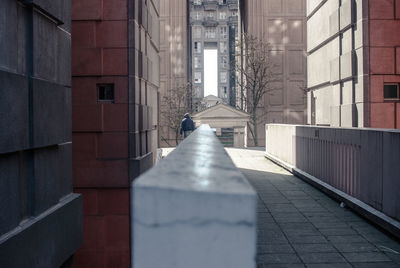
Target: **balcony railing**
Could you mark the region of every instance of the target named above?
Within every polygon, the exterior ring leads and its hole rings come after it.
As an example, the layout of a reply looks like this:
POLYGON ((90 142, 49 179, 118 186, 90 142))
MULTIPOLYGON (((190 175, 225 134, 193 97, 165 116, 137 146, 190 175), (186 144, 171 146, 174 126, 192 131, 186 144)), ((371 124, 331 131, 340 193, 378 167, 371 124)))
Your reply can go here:
POLYGON ((215 18, 207 17, 205 19, 204 17, 202 24, 203 22, 203 26, 208 27, 216 27, 219 23, 215 18))
POLYGON ((248 267, 255 267, 256 241, 256 194, 241 172, 237 169, 210 127, 203 125, 182 142, 176 149, 149 171, 138 178, 132 187, 132 211, 133 267, 193 268, 248 267))
POLYGON ((238 0, 227 0, 227 3, 230 10, 238 10, 238 0))
POLYGON ((204 8, 204 10, 209 11, 216 11, 218 8, 218 1, 205 1, 203 2, 204 8))

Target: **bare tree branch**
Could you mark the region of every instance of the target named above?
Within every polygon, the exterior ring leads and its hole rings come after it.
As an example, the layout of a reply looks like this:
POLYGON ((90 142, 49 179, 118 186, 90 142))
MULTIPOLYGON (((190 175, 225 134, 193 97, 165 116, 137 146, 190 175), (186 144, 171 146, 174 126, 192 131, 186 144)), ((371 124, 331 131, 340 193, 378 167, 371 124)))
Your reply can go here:
POLYGON ((237 84, 241 91, 240 98, 237 102, 237 108, 241 109, 250 114, 249 131, 254 141, 256 147, 258 144, 258 131, 257 127, 259 123, 266 122, 266 112, 262 109, 264 96, 269 92, 273 90, 272 83, 275 79, 273 72, 274 64, 270 61, 271 49, 269 44, 251 35, 243 34, 241 41, 238 41, 236 45, 236 50, 239 54, 235 55, 243 60, 234 65, 235 71, 238 75, 237 84), (240 104, 244 103, 244 107, 240 104))

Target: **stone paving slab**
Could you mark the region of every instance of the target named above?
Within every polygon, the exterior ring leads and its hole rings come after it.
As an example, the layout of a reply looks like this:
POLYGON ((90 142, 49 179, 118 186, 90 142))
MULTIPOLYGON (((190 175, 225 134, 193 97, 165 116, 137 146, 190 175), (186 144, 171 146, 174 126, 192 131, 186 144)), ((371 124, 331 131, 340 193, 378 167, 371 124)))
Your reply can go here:
POLYGON ((258 193, 258 203, 257 207, 258 215, 257 232, 258 240, 257 244, 258 254, 257 258, 258 268, 265 267, 288 267, 292 268, 303 267, 323 268, 360 267, 373 268, 400 267, 400 243, 391 236, 385 233, 347 208, 341 208, 337 202, 280 167, 265 158, 263 149, 246 149, 226 148, 234 163, 242 172, 258 193))

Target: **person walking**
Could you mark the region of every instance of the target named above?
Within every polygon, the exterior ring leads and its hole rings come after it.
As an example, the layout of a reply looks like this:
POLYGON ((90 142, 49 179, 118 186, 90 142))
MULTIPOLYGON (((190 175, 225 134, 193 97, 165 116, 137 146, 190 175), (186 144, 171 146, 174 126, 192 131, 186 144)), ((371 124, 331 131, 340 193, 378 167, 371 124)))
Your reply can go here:
POLYGON ((183 120, 181 122, 180 134, 183 135, 184 138, 188 137, 195 129, 194 123, 192 119, 191 118, 189 113, 186 113, 184 116, 183 120))

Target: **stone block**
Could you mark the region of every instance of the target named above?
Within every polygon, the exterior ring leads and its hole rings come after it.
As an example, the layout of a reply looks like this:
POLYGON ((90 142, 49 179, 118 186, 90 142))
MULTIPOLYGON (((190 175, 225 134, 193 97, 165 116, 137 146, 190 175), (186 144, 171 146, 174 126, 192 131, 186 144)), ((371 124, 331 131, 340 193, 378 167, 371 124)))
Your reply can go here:
MULTIPOLYGON (((61 193, 61 186, 66 183, 64 179, 71 180, 71 177, 66 179, 64 172, 68 172, 61 168, 63 163, 59 160, 66 160, 67 156, 61 157, 58 146, 48 147, 49 148, 36 149, 34 153, 34 215, 36 216, 58 203, 59 199, 64 196, 61 193)), ((65 149, 63 153, 68 153, 65 149)), ((63 189, 63 193, 66 193, 65 189, 63 189)), ((70 194, 70 189, 68 189, 70 194)))
POLYGON ((139 157, 140 153, 140 144, 139 135, 136 133, 129 133, 129 158, 134 158, 139 157))
POLYGON ((340 115, 341 127, 354 127, 356 126, 355 109, 355 104, 347 104, 345 105, 341 105, 340 108, 340 115))
POLYGON ((92 21, 74 21, 74 22, 72 26, 72 46, 74 49, 77 48, 95 48, 96 44, 96 23, 92 21))
MULTIPOLYGON (((396 74, 400 75, 400 46, 398 47, 396 47, 396 74)), ((399 4, 400 6, 400 3, 399 4)))
POLYGON ((71 36, 67 33, 61 30, 57 31, 58 40, 57 55, 57 82, 62 85, 67 87, 71 87, 71 36))
POLYGON ((123 48, 128 47, 127 38, 128 34, 127 29, 128 25, 127 21, 103 21, 96 24, 96 47, 107 48, 123 48))
POLYGON ((396 10, 395 9, 396 19, 400 19, 400 0, 395 0, 395 4, 396 10))
POLYGON ((370 78, 370 101, 372 102, 376 102, 383 103, 384 99, 384 91, 383 93, 384 85, 384 79, 382 75, 371 75, 370 78))
POLYGON ((330 82, 333 83, 338 82, 340 79, 340 59, 339 57, 330 61, 330 82))
POLYGON ((62 144, 58 145, 58 154, 59 154, 58 158, 59 160, 61 173, 60 177, 60 181, 59 186, 60 190, 59 194, 61 198, 73 192, 72 181, 72 143, 64 143, 66 144, 62 144))
POLYGON ((340 75, 341 79, 344 79, 352 77, 354 75, 355 63, 354 59, 355 57, 352 51, 350 51, 340 56, 340 75))
POLYGON ((394 19, 394 11, 393 13, 394 4, 395 0, 371 0, 373 1, 369 1, 370 19, 372 20, 379 19, 383 19, 387 20, 390 19, 394 19))
MULTIPOLYGON (((57 78, 58 55, 58 32, 57 25, 39 13, 35 12, 33 14, 33 64, 34 76, 41 79, 56 82, 57 78)), ((62 56, 69 56, 67 54, 62 56)))
POLYGON ((248 182, 236 168, 211 130, 201 127, 192 134, 166 158, 157 165, 135 181, 132 187, 132 212, 133 218, 132 235, 133 241, 132 250, 134 266, 175 268, 186 267, 196 268, 201 267, 254 267, 256 250, 256 195, 248 182), (199 169, 193 168, 189 170, 185 168, 199 161, 206 165, 199 169), (193 151, 188 148, 200 148, 202 149, 193 151))
POLYGON ((103 107, 104 112, 103 115, 103 121, 104 131, 128 131, 128 105, 126 104, 104 104, 103 107))
POLYGON ((70 16, 70 8, 67 7, 71 5, 71 0, 28 0, 25 2, 30 2, 41 10, 48 14, 54 18, 59 21, 60 24, 65 24, 66 28, 66 29, 70 29, 68 27, 70 16))
POLYGON ((112 187, 125 187, 129 186, 128 179, 128 167, 127 160, 82 160, 78 161, 74 161, 73 169, 74 187, 82 187, 107 188, 112 187))
POLYGON ((372 103, 371 106, 371 112, 370 110, 371 118, 371 126, 369 127, 378 128, 389 128, 393 129, 395 126, 395 103, 372 103))
POLYGON ((102 53, 101 49, 95 48, 75 48, 72 52, 72 76, 97 76, 102 74, 102 53))
MULTIPOLYGON (((88 216, 98 215, 99 208, 98 201, 98 190, 96 189, 92 189, 76 188, 75 187, 74 192, 81 194, 83 201, 83 213, 86 217, 84 218, 89 218, 88 216)), ((100 233, 97 235, 101 235, 100 233)))
MULTIPOLYGON (((153 165, 153 157, 152 153, 148 153, 150 154, 142 154, 142 156, 138 156, 138 157, 130 159, 129 164, 129 168, 130 166, 129 172, 130 180, 132 181, 138 177, 140 175, 151 168, 153 165)), ((141 154, 140 150, 142 149, 139 147, 143 145, 140 141, 140 134, 138 134, 138 141, 139 139, 138 145, 139 155, 141 154)))
POLYGON ((103 52, 103 75, 127 75, 128 73, 128 53, 127 49, 104 49, 103 52))
POLYGON ((129 215, 130 201, 130 193, 129 189, 99 189, 98 192, 98 207, 100 215, 129 215))
POLYGON ((104 1, 103 2, 103 19, 108 20, 123 20, 127 19, 127 13, 128 15, 127 6, 128 8, 127 0, 106 0, 104 1))
MULTIPOLYGON (((129 251, 130 247, 130 215, 106 215, 105 218, 105 233, 106 249, 116 251, 122 251, 124 250, 129 251)), ((130 206, 128 200, 127 201, 126 205, 130 206)))
POLYGON ((103 105, 96 104, 92 105, 73 105, 72 110, 72 130, 75 132, 98 132, 103 131, 104 127, 103 126, 103 105))
POLYGON ((353 22, 353 0, 344 0, 343 2, 342 0, 342 5, 340 7, 340 30, 342 30, 347 27, 351 25, 353 22))
POLYGON ((19 25, 18 12, 18 3, 12 0, 3 0, 0 9, 0 17, 2 18, 2 22, 0 24, 0 35, 2 40, 1 44, 0 55, 0 67, 3 67, 3 69, 10 70, 16 72, 18 68, 18 46, 15 44, 18 44, 18 31, 16 31, 16 26, 19 25), (3 42, 3 40, 7 40, 9 42, 3 42))
POLYGON ((102 0, 93 0, 75 1, 76 0, 72 1, 72 20, 100 20, 102 17, 102 0))
POLYGON ((13 74, 0 70, 0 82, 2 89, 2 96, 0 99, 0 146, 0 153, 5 153, 24 150, 29 147, 29 105, 28 80, 23 76, 13 74))
POLYGON ((33 79, 33 103, 32 101, 33 108, 33 139, 35 147, 39 147, 57 144, 67 142, 71 140, 70 109, 71 102, 69 89, 59 85, 43 81, 44 80, 33 79))
POLYGON ((329 20, 329 32, 330 36, 332 36, 339 32, 339 10, 337 10, 330 15, 329 20))
POLYGON ((369 20, 370 44, 371 46, 394 47, 400 45, 400 35, 398 34, 398 30, 400 27, 400 20, 369 20))
MULTIPOLYGON (((105 220, 103 215, 85 215, 83 222, 83 228, 84 226, 83 233, 84 235, 83 240, 82 251, 89 250, 101 252, 104 254, 104 252, 100 251, 105 249, 106 244, 105 237, 105 220)), ((82 267, 87 267, 86 265, 82 267)), ((90 259, 90 257, 87 258, 90 259)), ((77 258, 80 259, 82 258, 77 258)), ((100 267, 102 266, 97 266, 100 267)))
POLYGON ((394 74, 395 72, 395 49, 390 47, 383 48, 371 47, 370 50, 370 66, 371 74, 394 74))
POLYGON ((103 133, 99 133, 96 137, 97 159, 109 159, 107 160, 116 159, 128 158, 128 134, 125 132, 105 132, 103 133))
POLYGON ((340 127, 341 121, 341 107, 339 106, 331 106, 330 109, 331 109, 330 114, 331 118, 330 119, 332 128, 333 127, 340 127))
POLYGON ((24 224, 19 226, 16 230, 0 243, 0 258, 2 267, 30 267, 34 268, 47 267, 60 267, 65 262, 77 251, 81 244, 82 240, 82 212, 80 195, 72 194, 59 202, 57 207, 53 207, 51 211, 34 218, 28 218, 24 224), (51 252, 50 255, 45 253, 51 252))
POLYGON ((97 105, 98 94, 97 91, 97 86, 96 86, 98 79, 95 77, 72 77, 72 100, 74 105, 97 105))
POLYGON ((0 158, 0 178, 1 176, 0 185, 0 208, 2 212, 0 215, 0 235, 4 234, 16 227, 19 223, 21 219, 20 216, 26 216, 21 214, 21 210, 24 205, 24 193, 19 190, 24 188, 23 187, 24 180, 22 171, 20 175, 21 170, 20 165, 20 160, 17 153, 4 155, 0 158))
POLYGON ((365 128, 365 119, 364 115, 365 111, 365 103, 357 103, 356 106, 356 113, 357 119, 356 117, 357 123, 357 127, 363 128, 364 126, 365 128))
POLYGON ((358 76, 357 79, 354 80, 354 93, 355 103, 358 103, 365 102, 365 100, 368 95, 367 91, 367 87, 369 83, 369 76, 358 76))

